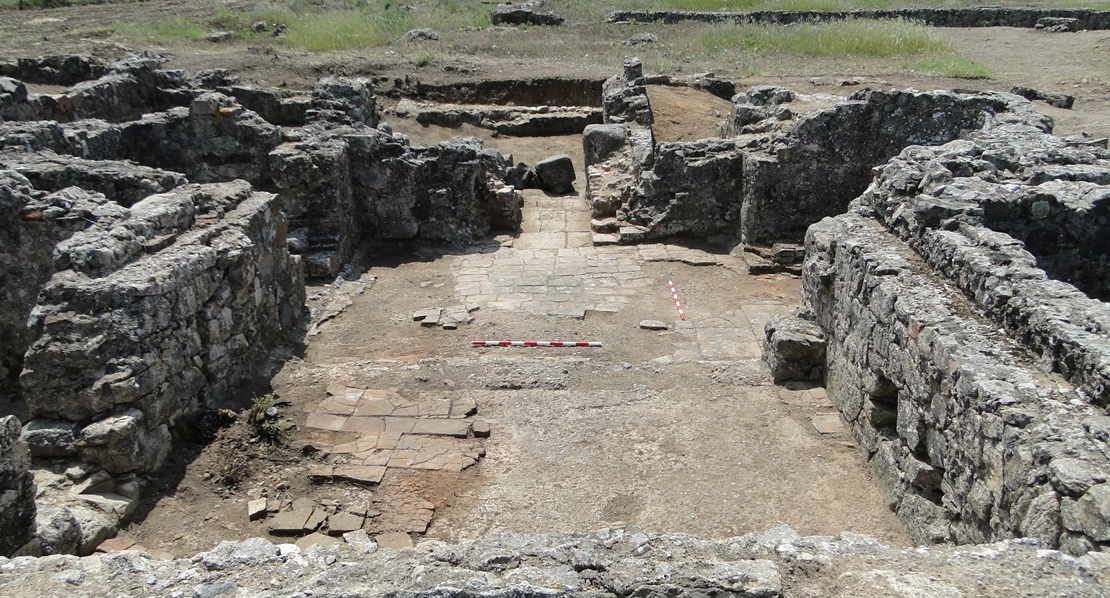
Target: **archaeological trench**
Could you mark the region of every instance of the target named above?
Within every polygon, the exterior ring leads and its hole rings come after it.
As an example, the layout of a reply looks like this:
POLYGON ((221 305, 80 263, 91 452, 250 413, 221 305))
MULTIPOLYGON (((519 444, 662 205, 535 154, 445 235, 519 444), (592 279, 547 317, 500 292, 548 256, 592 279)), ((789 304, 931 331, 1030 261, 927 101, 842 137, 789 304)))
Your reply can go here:
MULTIPOLYGON (((508 90, 415 88, 406 82, 326 78, 305 92, 245 87, 226 72, 164 70, 157 55, 138 55, 109 65, 85 56, 53 56, 1 65, 0 86, 0 374, 7 404, 23 404, 26 419, 0 422, 0 593, 7 595, 474 596, 1105 595, 1110 572, 1110 306, 1110 156, 1106 139, 1052 136, 1052 120, 1012 93, 865 89, 846 98, 764 86, 744 90, 711 76, 679 79, 646 75, 635 58, 608 81, 542 81, 508 90), (295 510, 263 504, 256 511, 317 529, 317 545, 212 539, 212 550, 171 561, 152 550, 96 550, 127 524, 141 493, 196 418, 219 407, 283 347, 298 344, 320 319, 306 307, 306 280, 358 284, 348 265, 366 243, 416 243, 466 255, 513 249, 488 239, 521 230, 524 189, 568 190, 574 175, 561 159, 526 166, 470 137, 419 147, 383 120, 379 93, 403 98, 387 114, 451 128, 466 123, 508 135, 581 134, 590 225, 586 245, 602 251, 683 252, 683 243, 714 247, 753 274, 801 275, 802 296, 792 312, 772 316, 761 333, 760 375, 786 388, 825 388, 882 497, 916 548, 891 547, 859 534, 801 536, 788 526, 715 540, 632 526, 555 534, 495 534, 456 544, 428 540, 400 550, 381 546, 358 526, 366 512, 295 510), (655 142, 650 86, 691 86, 732 102, 717 138, 688 142, 655 142), (62 93, 28 93, 32 84, 69 85, 62 93), (348 532, 339 521, 345 513, 358 519, 348 532)), ((370 493, 387 469, 375 451, 420 436, 470 442, 493 433, 458 401, 391 419, 336 454, 355 453, 360 459, 325 462, 311 474, 321 483, 359 483, 370 493)), ((385 399, 340 386, 305 424, 325 432, 395 411, 374 411, 385 399)), ((423 323, 455 327, 491 303, 426 311, 423 323)), ((472 447, 443 457, 442 467, 471 468, 483 455, 472 447)))

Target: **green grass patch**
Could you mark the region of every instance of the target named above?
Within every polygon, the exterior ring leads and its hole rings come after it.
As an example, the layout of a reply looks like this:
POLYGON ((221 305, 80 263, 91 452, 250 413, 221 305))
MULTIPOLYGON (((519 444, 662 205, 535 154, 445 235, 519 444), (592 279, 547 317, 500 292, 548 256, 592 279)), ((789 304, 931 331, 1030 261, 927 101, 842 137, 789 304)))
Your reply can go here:
POLYGON ((131 39, 155 43, 162 43, 183 40, 199 40, 212 31, 210 28, 194 21, 182 18, 172 18, 160 20, 141 22, 118 22, 111 25, 108 29, 124 35, 131 39))
POLYGON ((986 79, 992 77, 989 69, 985 66, 961 56, 956 56, 918 61, 915 66, 921 70, 933 74, 956 78, 971 79, 986 79))
POLYGON ((826 23, 811 23, 787 26, 746 24, 742 25, 731 24, 715 26, 697 34, 691 45, 710 57, 728 51, 739 51, 759 54, 782 53, 812 57, 863 57, 884 58, 920 55, 942 55, 955 53, 951 43, 927 27, 905 21, 850 20, 826 23))

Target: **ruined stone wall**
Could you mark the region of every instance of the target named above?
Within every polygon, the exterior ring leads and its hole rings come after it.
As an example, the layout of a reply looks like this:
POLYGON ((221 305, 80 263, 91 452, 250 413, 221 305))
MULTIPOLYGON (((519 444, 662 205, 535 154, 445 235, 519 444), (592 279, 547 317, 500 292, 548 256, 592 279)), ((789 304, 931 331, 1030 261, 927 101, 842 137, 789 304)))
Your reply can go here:
POLYGON ((751 11, 747 12, 639 11, 622 10, 611 13, 608 22, 636 21, 646 23, 661 22, 671 24, 683 21, 784 24, 859 19, 899 19, 918 22, 935 27, 959 27, 966 28, 992 26, 1034 28, 1043 23, 1042 19, 1075 19, 1074 27, 1069 30, 1110 30, 1110 11, 1086 9, 1051 9, 990 6, 988 7, 883 9, 842 11, 751 11))
MULTIPOLYGON (((54 274, 41 291, 28 324, 35 341, 26 353, 20 380, 33 421, 25 435, 36 456, 76 458, 99 464, 112 473, 156 470, 169 448, 169 426, 215 401, 245 378, 285 331, 293 331, 301 317, 305 298, 300 266, 285 250, 286 223, 275 195, 253 192, 245 181, 205 186, 189 185, 141 200, 129 209, 102 200, 110 214, 98 214, 95 224, 59 243, 52 252, 54 274)), ((90 193, 72 188, 45 197, 44 203, 90 193)))
POLYGON ((291 544, 275 545, 261 538, 225 543, 191 558, 172 561, 157 560, 140 551, 124 551, 79 558, 72 556, 0 559, 0 591, 13 598, 65 595, 74 597, 135 594, 137 589, 169 596, 306 596, 323 597, 454 596, 460 598, 502 598, 536 596, 579 598, 603 596, 774 598, 788 596, 856 597, 861 596, 972 596, 1063 595, 1079 598, 1100 598, 1110 580, 1110 558, 1098 552, 1074 560, 1031 541, 1010 541, 975 547, 934 547, 925 551, 883 546, 876 540, 846 532, 836 536, 800 536, 786 525, 764 532, 720 540, 707 540, 683 534, 652 534, 633 528, 559 535, 505 534, 450 545, 437 541, 425 541, 412 548, 393 550, 351 533, 351 543, 311 547, 304 551, 291 544))
POLYGON ((807 303, 827 339, 826 383, 831 397, 865 450, 879 486, 915 541, 977 543, 1011 537, 1034 537, 1072 553, 1082 553, 1110 539, 1110 519, 1104 510, 1110 495, 1107 436, 1110 420, 1062 378, 1039 370, 1022 347, 976 311, 959 289, 933 274, 911 249, 886 232, 879 223, 854 213, 813 224, 807 235, 803 285, 807 303))
MULTIPOLYGON (((652 145, 648 157, 632 157, 634 146, 608 150, 604 157, 591 158, 591 129, 584 140, 588 167, 596 171, 590 190, 595 218, 616 217, 621 243, 677 235, 703 239, 719 236, 734 238, 752 247, 801 243, 806 227, 822 218, 841 213, 870 183, 872 168, 892 158, 908 145, 945 143, 988 125, 1015 120, 1050 132, 1052 120, 1034 111, 1028 100, 1009 94, 964 94, 933 92, 863 90, 845 99, 833 96, 801 96, 780 87, 758 86, 733 97, 733 107, 721 130, 725 139, 652 145), (630 170, 631 176, 620 181, 607 172, 630 170)), ((627 73, 606 83, 605 122, 624 123, 630 132, 650 125, 651 117, 643 77, 627 73)))
POLYGON ((811 319, 817 330, 777 323, 768 324, 768 351, 784 354, 803 345, 812 346, 793 369, 784 366, 790 355, 769 356, 768 361, 785 378, 811 375, 811 358, 824 350, 824 377, 831 397, 861 443, 885 497, 916 541, 974 543, 1029 535, 1073 555, 1108 546, 1110 538, 1110 422, 1105 410, 1110 401, 1110 307, 1059 278, 1070 278, 1082 284, 1106 275, 1097 239, 1109 162, 1104 140, 1051 137, 1037 121, 994 113, 985 125, 962 139, 934 147, 910 146, 875 171, 874 181, 846 214, 823 220, 808 228, 803 278, 805 304, 802 316, 811 319), (1073 251, 1089 252, 1081 269, 1062 257, 1073 251), (1046 250, 1036 239, 1057 238, 1046 250), (779 339, 779 328, 800 338, 779 339))
POLYGON ((280 192, 291 225, 289 249, 304 256, 308 276, 334 276, 363 238, 426 239, 433 242, 468 243, 494 229, 515 230, 520 224, 521 196, 504 183, 508 163, 499 153, 483 151, 477 139, 448 142, 429 148, 413 148, 406 138, 378 128, 376 100, 369 81, 333 77, 320 80, 310 94, 243 87, 222 71, 195 73, 159 70, 157 58, 142 57, 109 65, 103 78, 85 82, 55 96, 29 95, 19 81, 0 89, 0 118, 20 120, 0 127, 0 162, 32 178, 44 190, 65 182, 101 191, 125 205, 183 182, 178 171, 195 183, 243 179, 264 190, 280 192), (62 112, 45 106, 77 106, 62 112), (118 163, 128 161, 147 167, 143 169, 118 163), (65 164, 69 155, 84 159, 65 164), (285 133, 280 126, 300 127, 285 133))
POLYGON ((21 424, 15 416, 0 417, 0 511, 3 515, 0 519, 0 555, 10 554, 30 539, 35 519, 35 484, 30 470, 31 460, 26 444, 20 441, 21 424))
POLYGON ((483 150, 477 138, 458 139, 429 147, 411 147, 403 136, 390 134, 389 130, 347 127, 304 136, 275 148, 268 156, 268 175, 285 200, 291 224, 291 236, 298 252, 304 253, 309 276, 334 275, 360 239, 423 239, 434 242, 469 243, 486 235, 492 230, 517 230, 521 221, 522 195, 503 180, 509 164, 499 152, 483 150))
MULTIPOLYGON (((471 138, 418 149, 377 123, 376 101, 367 81, 323 78, 307 97, 241 88, 224 72, 160 71, 157 58, 142 56, 108 66, 103 76, 51 96, 28 95, 20 83, 0 85, 0 107, 28 120, 0 125, 0 254, 4 301, 0 309, 0 372, 11 386, 17 378, 32 419, 22 433, 34 457, 95 463, 108 477, 157 469, 170 447, 170 429, 180 419, 212 405, 248 377, 285 334, 296 330, 304 315, 304 264, 310 276, 335 276, 362 238, 417 238, 465 244, 497 228, 519 227, 521 195, 503 182, 508 161, 471 138), (242 96, 278 118, 304 125, 289 132, 238 104, 229 92, 242 96), (46 112, 55 120, 34 120, 44 105, 70 107, 46 112), (159 112, 145 113, 163 104, 174 106, 159 112)), ((45 514, 44 525, 81 531, 74 548, 93 543, 111 523, 84 526, 59 511, 45 514)))
POLYGON ((843 213, 849 202, 865 190, 871 178, 871 168, 888 160, 909 145, 934 145, 947 142, 994 121, 997 114, 1023 119, 1051 131, 1051 120, 1035 112, 1027 100, 1008 94, 960 94, 941 92, 919 93, 911 91, 861 91, 828 108, 796 114, 786 102, 778 103, 761 99, 762 90, 734 97, 734 107, 724 127, 725 134, 750 143, 745 153, 743 176, 743 202, 740 236, 748 244, 769 245, 775 242, 799 242, 807 226, 823 217, 843 213), (757 137, 778 128, 777 134, 761 140, 757 137))
POLYGON ((934 148, 911 147, 882 168, 862 200, 888 228, 911 242, 928 263, 954 281, 984 312, 1032 351, 1044 369, 1060 373, 1080 389, 1085 400, 1106 408, 1110 401, 1110 306, 1100 301, 1108 275, 1105 219, 1107 184, 1096 182, 1110 175, 1110 162, 1104 139, 1097 143, 1082 137, 1059 139, 1022 125, 1006 125, 961 141, 934 148))

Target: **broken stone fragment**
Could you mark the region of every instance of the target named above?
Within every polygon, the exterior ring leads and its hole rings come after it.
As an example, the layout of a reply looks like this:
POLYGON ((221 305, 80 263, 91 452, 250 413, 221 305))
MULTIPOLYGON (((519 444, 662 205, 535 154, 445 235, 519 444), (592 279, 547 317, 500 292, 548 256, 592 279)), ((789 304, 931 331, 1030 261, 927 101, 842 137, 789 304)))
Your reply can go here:
POLYGON ((659 39, 657 35, 649 32, 642 32, 633 35, 625 41, 625 45, 633 45, 652 44, 657 43, 659 39))
POLYGON ((442 308, 427 308, 416 311, 412 317, 413 321, 419 321, 425 326, 433 326, 438 324, 442 312, 442 308))
POLYGON ((314 508, 316 504, 312 499, 301 497, 302 498, 295 499, 292 503, 292 509, 296 510, 310 508, 314 508))
POLYGON ((206 35, 205 39, 210 42, 219 43, 227 41, 231 39, 235 36, 235 32, 229 31, 216 31, 206 35))
POLYGON ((473 433, 476 438, 486 438, 490 436, 491 432, 491 428, 488 422, 480 420, 475 420, 471 426, 473 433))
POLYGON ((372 548, 377 546, 375 543, 364 530, 360 529, 342 534, 343 541, 357 548, 372 548))
POLYGON ((363 516, 354 514, 349 512, 343 512, 330 515, 327 522, 328 528, 328 534, 332 536, 340 536, 357 530, 361 530, 364 520, 363 516))
POLYGON ((639 323, 639 327, 642 329, 653 330, 668 330, 668 325, 662 321, 654 320, 644 320, 639 323))
POLYGON ((271 519, 267 527, 270 533, 281 535, 298 535, 302 533, 306 522, 315 509, 309 508, 303 508, 279 513, 271 519))
POLYGON ((400 42, 406 45, 421 41, 438 41, 439 37, 437 32, 429 28, 420 28, 407 31, 401 38, 400 42))
POLYGON ((247 508, 248 519, 252 521, 265 517, 268 511, 267 508, 267 500, 263 498, 248 501, 247 508))
POLYGON ((518 190, 538 188, 538 178, 534 168, 522 162, 515 166, 506 170, 505 177, 505 182, 518 190))
POLYGON ((326 521, 328 514, 324 509, 316 508, 310 514, 307 518, 303 526, 303 532, 308 533, 315 532, 326 521))
POLYGON ((399 532, 391 532, 378 535, 375 539, 379 547, 384 548, 389 548, 399 550, 406 548, 411 548, 414 546, 411 538, 407 533, 399 532))
POLYGON ((1072 109, 1075 100, 1074 96, 1054 91, 1034 88, 1026 86, 1017 85, 1011 89, 1011 93, 1018 95, 1030 100, 1036 100, 1043 101, 1054 107, 1065 109, 1072 109))
POLYGON ((307 551, 311 546, 318 545, 325 548, 333 545, 342 543, 342 540, 318 533, 312 533, 296 541, 295 545, 303 551, 307 551))

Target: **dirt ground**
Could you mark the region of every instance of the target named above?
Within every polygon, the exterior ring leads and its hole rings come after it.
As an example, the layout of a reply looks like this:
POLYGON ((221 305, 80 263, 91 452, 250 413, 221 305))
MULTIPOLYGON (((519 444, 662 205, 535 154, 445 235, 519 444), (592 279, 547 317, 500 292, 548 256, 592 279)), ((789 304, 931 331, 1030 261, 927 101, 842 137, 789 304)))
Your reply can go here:
MULTIPOLYGON (((589 240, 580 136, 500 138, 483 129, 426 127, 386 117, 418 146, 468 134, 528 164, 557 153, 570 153, 581 178, 567 197, 527 192, 523 230, 481 247, 449 252, 406 246, 369 248, 353 273, 377 277, 339 316, 321 325, 300 350, 275 356, 274 375, 243 395, 230 411, 208 417, 182 435, 165 471, 148 483, 140 510, 122 535, 141 544, 180 556, 211 548, 220 540, 267 535, 268 520, 248 521, 247 500, 309 498, 333 510, 363 506, 385 522, 391 513, 433 508, 430 526, 411 534, 456 541, 499 532, 556 532, 625 525, 720 538, 791 523, 802 534, 834 534, 846 529, 905 546, 905 531, 884 504, 851 434, 828 421, 835 411, 821 389, 782 388, 772 385, 758 360, 763 321, 798 304, 800 281, 787 275, 749 276, 733 258, 676 247, 591 247, 589 240), (379 486, 310 482, 308 473, 336 458, 307 420, 333 384, 391 393, 415 405, 473 401, 490 437, 459 439, 484 455, 462 471, 388 467, 379 486), (253 393, 274 392, 282 415, 295 424, 288 443, 271 444, 255 437, 242 412, 253 393), (411 318, 415 310, 459 304, 478 307, 457 331, 422 326, 411 318), (601 348, 476 348, 470 340, 602 340, 601 348), (688 319, 679 320, 666 282, 676 282, 688 319), (663 320, 667 331, 643 330, 640 320, 663 320)), ((846 94, 863 87, 1008 89, 1017 83, 1075 94, 1075 110, 1036 106, 1056 119, 1058 134, 1110 135, 1110 75, 1105 58, 1110 31, 1052 35, 1025 29, 944 30, 961 52, 990 67, 995 78, 968 82, 848 61, 785 68, 781 74, 734 78, 735 64, 714 65, 715 72, 744 86, 771 82, 801 91, 846 94), (828 77, 834 85, 813 86, 814 76, 828 77)), ((328 56, 232 45, 159 48, 171 69, 226 68, 249 83, 307 89, 323 74, 417 77, 426 82, 566 75, 606 78, 616 72, 583 56, 571 60, 523 62, 466 57, 467 71, 421 68, 382 52, 328 56)), ((210 11, 208 4, 184 1, 90 6, 35 12, 0 11, 0 60, 59 51, 87 51, 112 59, 129 49, 112 39, 82 37, 74 32, 118 20, 210 11)), ((725 101, 687 88, 652 88, 657 141, 712 138, 730 105, 725 101)), ((310 304, 326 301, 337 288, 317 280, 309 290, 310 304)))

